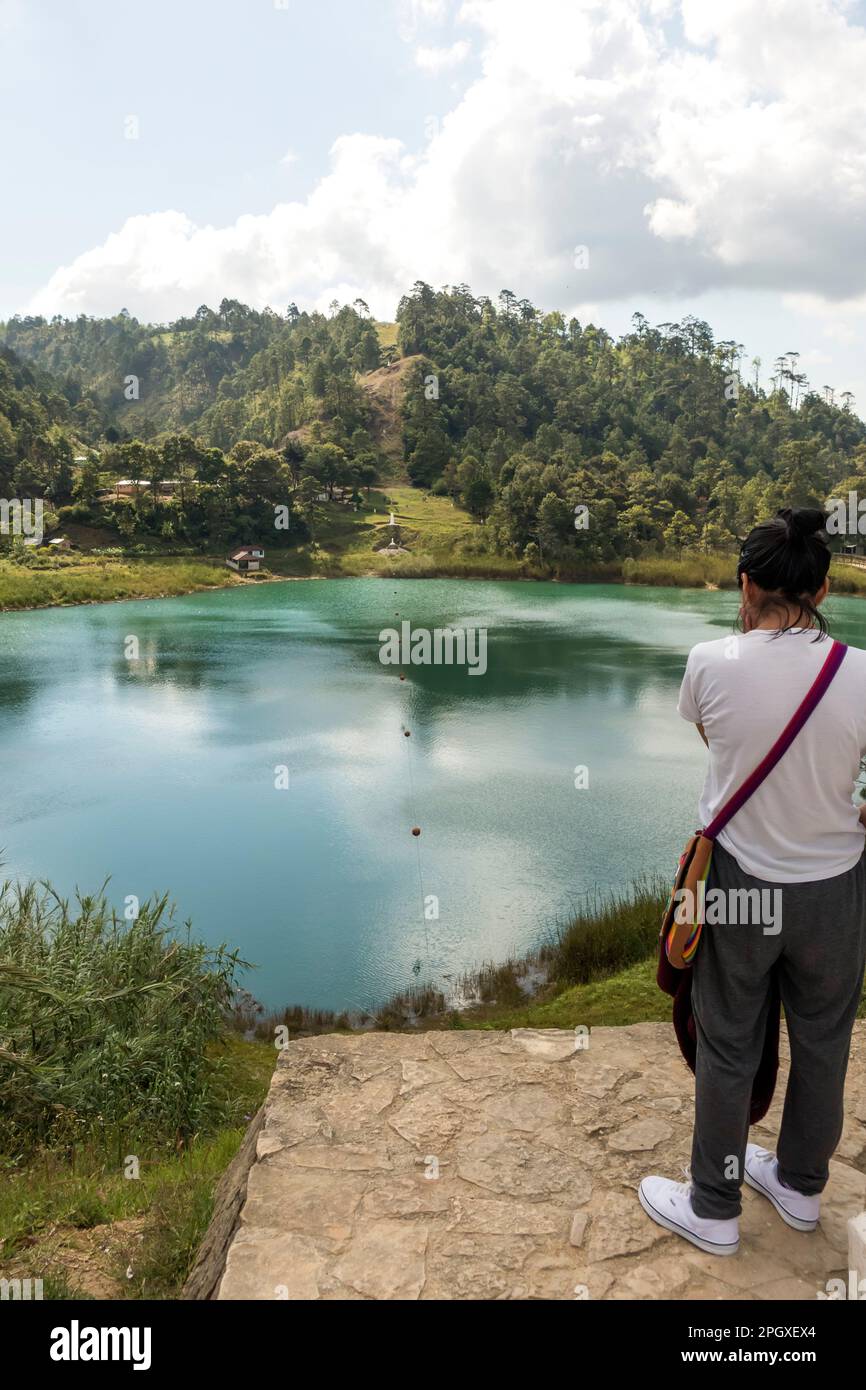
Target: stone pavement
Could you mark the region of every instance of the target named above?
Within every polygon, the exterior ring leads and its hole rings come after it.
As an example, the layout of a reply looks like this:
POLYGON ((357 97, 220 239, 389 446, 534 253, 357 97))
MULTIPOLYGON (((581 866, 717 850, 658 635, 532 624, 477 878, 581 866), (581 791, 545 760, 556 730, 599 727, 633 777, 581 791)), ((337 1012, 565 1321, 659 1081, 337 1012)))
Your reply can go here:
MULTIPOLYGON (((647 1172, 681 1178, 689 1159, 694 1080, 679 1056, 670 1025, 650 1023, 592 1030, 588 1046, 575 1051, 575 1034, 563 1030, 463 1031, 330 1035, 291 1042, 279 1058, 259 1129, 247 1148, 253 1161, 235 1181, 235 1216, 222 1243, 217 1296, 222 1299, 709 1299, 812 1300, 835 1277, 847 1279, 848 1219, 866 1209, 866 1022, 856 1028, 848 1081, 848 1116, 816 1233, 805 1235, 789 1229, 763 1198, 745 1188, 740 1254, 724 1260, 707 1256, 651 1223, 638 1204, 635 1187, 647 1172)), ((773 1109, 751 1138, 772 1149, 780 1115, 788 1057, 783 1037, 783 1071, 773 1109)))

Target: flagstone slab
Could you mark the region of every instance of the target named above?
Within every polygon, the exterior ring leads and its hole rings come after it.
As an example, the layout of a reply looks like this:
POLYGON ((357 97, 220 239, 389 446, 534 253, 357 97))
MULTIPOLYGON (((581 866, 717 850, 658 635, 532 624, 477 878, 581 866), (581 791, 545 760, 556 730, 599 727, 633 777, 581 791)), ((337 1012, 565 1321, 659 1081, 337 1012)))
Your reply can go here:
MULTIPOLYGON (((652 1223, 637 1202, 637 1184, 648 1171, 682 1180, 689 1161, 694 1087, 668 1025, 651 1023, 590 1031, 534 1029, 349 1034, 294 1040, 280 1052, 266 1104, 218 1192, 213 1225, 184 1294, 189 1297, 313 1300, 736 1300, 803 1301, 822 1297, 831 1279, 847 1278, 849 1237, 860 1263, 866 1225, 866 1021, 859 1021, 852 1045, 846 1122, 815 1234, 791 1231, 761 1196, 744 1188, 740 1254, 723 1261, 703 1254, 652 1223)), ((783 1037, 780 1087, 771 1113, 751 1137, 772 1148, 784 1093, 789 1051, 783 1037)))

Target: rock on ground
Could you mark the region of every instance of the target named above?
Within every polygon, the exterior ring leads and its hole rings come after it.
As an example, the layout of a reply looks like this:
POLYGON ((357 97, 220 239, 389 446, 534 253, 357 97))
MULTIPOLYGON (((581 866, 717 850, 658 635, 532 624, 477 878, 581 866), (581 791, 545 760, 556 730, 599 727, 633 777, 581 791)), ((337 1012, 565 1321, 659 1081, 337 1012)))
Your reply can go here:
MULTIPOLYGON (((221 1299, 384 1300, 445 1299, 628 1299, 809 1300, 821 1297, 830 1279, 848 1278, 848 1222, 866 1209, 866 1022, 856 1027, 848 1081, 848 1116, 816 1233, 804 1235, 787 1228, 764 1199, 745 1187, 740 1254, 723 1260, 705 1255, 651 1223, 636 1201, 640 1178, 653 1171, 681 1180, 689 1160, 694 1080, 679 1056, 670 1026, 656 1023, 593 1029, 588 1040, 564 1030, 467 1031, 326 1036, 292 1042, 280 1055, 248 1165, 233 1177, 236 1221, 211 1244, 219 1263, 198 1279, 221 1299)), ((783 1051, 783 1071, 773 1108, 752 1139, 772 1148, 781 1112, 788 1063, 783 1051)))

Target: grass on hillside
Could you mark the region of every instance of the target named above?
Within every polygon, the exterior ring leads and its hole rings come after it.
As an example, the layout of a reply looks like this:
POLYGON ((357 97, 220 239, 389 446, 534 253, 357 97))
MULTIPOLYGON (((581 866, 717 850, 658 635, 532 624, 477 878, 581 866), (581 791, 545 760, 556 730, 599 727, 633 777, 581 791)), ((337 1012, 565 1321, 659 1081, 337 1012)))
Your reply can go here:
POLYGON ((475 526, 468 514, 446 498, 437 497, 410 486, 389 485, 384 489, 370 494, 370 508, 354 513, 351 508, 337 504, 330 505, 316 529, 316 540, 321 551, 339 565, 340 572, 348 574, 392 573, 406 560, 448 554, 472 536, 475 526), (392 509, 398 526, 416 536, 410 556, 389 557, 376 552, 375 544, 386 544, 390 538, 389 514, 392 509))
POLYGON ((375 326, 380 348, 385 349, 391 347, 398 348, 399 330, 399 325, 395 322, 376 321, 375 326))

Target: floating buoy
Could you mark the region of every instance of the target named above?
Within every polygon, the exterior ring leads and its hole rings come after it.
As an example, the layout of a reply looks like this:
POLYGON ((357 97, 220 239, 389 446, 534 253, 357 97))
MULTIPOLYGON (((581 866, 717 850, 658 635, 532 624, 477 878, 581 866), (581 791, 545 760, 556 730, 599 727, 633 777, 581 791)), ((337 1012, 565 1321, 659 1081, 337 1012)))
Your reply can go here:
POLYGON ((408 730, 404 730, 404 736, 408 738, 409 736, 410 738, 410 731, 408 730))
POLYGON ((413 827, 411 832, 413 836, 418 837, 421 833, 420 827, 413 827))

